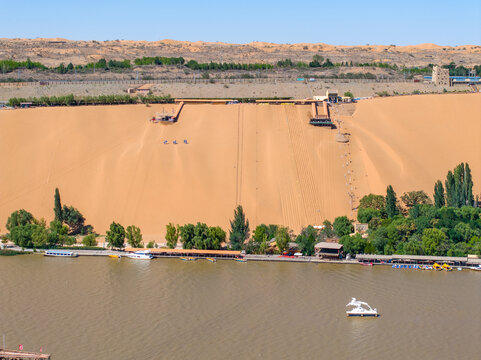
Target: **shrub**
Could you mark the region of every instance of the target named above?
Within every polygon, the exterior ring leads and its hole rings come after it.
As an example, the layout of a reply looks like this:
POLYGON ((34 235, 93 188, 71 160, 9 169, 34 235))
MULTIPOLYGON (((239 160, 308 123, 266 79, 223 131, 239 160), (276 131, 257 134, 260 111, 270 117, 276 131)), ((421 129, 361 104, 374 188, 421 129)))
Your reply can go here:
POLYGON ((97 246, 96 235, 94 234, 88 234, 90 235, 86 235, 82 240, 82 244, 87 247, 92 247, 97 246))

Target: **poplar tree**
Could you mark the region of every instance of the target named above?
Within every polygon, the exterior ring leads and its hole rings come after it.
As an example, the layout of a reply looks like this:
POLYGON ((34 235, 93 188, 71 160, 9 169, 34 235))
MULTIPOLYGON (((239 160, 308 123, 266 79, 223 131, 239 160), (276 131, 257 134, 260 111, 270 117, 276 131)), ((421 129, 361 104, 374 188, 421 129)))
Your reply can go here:
POLYGON ((449 208, 450 207, 456 206, 454 201, 454 197, 455 183, 454 176, 452 172, 448 171, 447 177, 445 182, 446 194, 446 204, 449 208))
POLYGON ((390 184, 387 188, 386 199, 386 211, 388 218, 392 218, 393 217, 398 213, 397 208, 397 200, 396 195, 391 185, 390 184))
POLYGON ((62 222, 63 220, 62 208, 61 201, 58 188, 55 189, 54 202, 54 208, 55 220, 62 222))
POLYGON ((473 206, 474 198, 472 189, 473 187, 473 183, 471 171, 468 163, 465 164, 464 184, 465 200, 465 205, 469 206, 473 206))
POLYGON ((435 184, 434 189, 434 199, 435 207, 438 208, 445 206, 445 199, 444 188, 442 183, 439 179, 435 184))
POLYGON ((249 236, 249 222, 246 218, 245 214, 241 205, 239 205, 234 211, 234 219, 230 222, 231 228, 229 236, 230 244, 232 249, 236 250, 240 250, 243 246, 244 242, 249 236))

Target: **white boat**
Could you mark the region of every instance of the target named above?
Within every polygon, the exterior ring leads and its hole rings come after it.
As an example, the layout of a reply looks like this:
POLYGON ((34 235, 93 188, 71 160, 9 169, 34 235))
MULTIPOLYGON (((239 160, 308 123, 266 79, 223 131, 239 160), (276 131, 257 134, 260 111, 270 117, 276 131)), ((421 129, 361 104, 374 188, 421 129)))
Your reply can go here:
POLYGON ((346 305, 346 307, 354 307, 350 310, 346 311, 347 316, 350 317, 378 317, 379 315, 376 308, 372 308, 365 302, 359 301, 354 298, 352 298, 351 302, 346 305))
POLYGON ((474 267, 470 267, 471 270, 481 271, 481 265, 478 265, 474 267))
POLYGON ((46 252, 45 250, 44 256, 63 257, 78 257, 78 253, 72 252, 73 251, 57 250, 47 250, 46 252))
POLYGON ((148 251, 136 251, 138 252, 131 253, 126 255, 126 257, 133 259, 145 260, 149 260, 153 259, 153 255, 148 251))

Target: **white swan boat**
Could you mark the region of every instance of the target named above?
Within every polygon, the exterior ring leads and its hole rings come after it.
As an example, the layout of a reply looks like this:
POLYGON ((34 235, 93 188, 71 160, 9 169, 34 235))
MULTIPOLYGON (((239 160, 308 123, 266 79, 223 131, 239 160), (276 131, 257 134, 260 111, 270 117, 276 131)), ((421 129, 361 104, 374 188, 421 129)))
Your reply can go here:
POLYGON ((153 259, 153 255, 148 251, 139 251, 126 255, 126 257, 133 259, 145 260, 149 260, 153 259))
POLYGON ((376 308, 372 309, 370 305, 365 302, 359 301, 354 298, 352 298, 351 302, 346 305, 346 307, 354 307, 350 310, 346 311, 347 316, 350 317, 378 317, 379 315, 376 308))

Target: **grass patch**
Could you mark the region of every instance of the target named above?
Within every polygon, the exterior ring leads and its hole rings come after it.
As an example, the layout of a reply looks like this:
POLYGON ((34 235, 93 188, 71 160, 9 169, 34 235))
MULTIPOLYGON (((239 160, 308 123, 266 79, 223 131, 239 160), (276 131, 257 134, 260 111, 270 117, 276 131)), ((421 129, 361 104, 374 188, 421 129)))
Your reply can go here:
POLYGON ((1 249, 0 252, 0 256, 13 256, 26 254, 26 252, 14 250, 6 249, 1 249))

